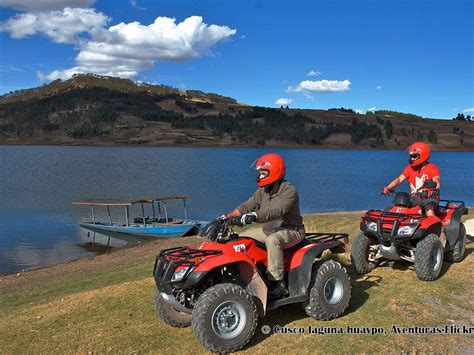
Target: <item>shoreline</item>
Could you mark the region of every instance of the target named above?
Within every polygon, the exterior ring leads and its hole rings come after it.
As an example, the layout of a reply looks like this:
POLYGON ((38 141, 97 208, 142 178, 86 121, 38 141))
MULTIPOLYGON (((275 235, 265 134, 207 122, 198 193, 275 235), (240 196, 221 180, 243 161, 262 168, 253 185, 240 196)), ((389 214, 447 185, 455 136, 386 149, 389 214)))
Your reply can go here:
MULTIPOLYGON (((95 259, 105 257, 112 256, 117 253, 126 253, 131 250, 138 250, 142 248, 147 250, 156 246, 160 246, 160 243, 167 245, 183 245, 182 241, 195 243, 202 242, 204 238, 200 238, 199 235, 190 235, 185 237, 175 238, 165 238, 140 242, 135 244, 131 244, 118 247, 114 247, 102 253, 96 253, 47 266, 32 267, 24 270, 5 273, 0 273, 0 285, 3 278, 8 277, 14 277, 55 268, 67 267, 68 265, 79 262, 94 262, 95 259)), ((362 214, 368 210, 359 210, 357 211, 346 211, 320 212, 307 214, 303 214, 303 219, 310 220, 318 217, 333 216, 344 216, 353 218, 357 216, 357 223, 362 214)), ((472 213, 474 206, 465 206, 472 213)), ((308 227, 311 226, 311 223, 306 222, 308 227)), ((470 219, 467 216, 466 219, 470 219)))
MULTIPOLYGON (((405 151, 407 148, 385 147, 359 147, 355 146, 351 147, 330 145, 268 145, 262 146, 250 145, 220 145, 190 144, 185 145, 177 144, 155 144, 151 145, 143 144, 123 144, 119 143, 107 144, 90 143, 78 144, 64 144, 51 142, 41 143, 20 143, 16 142, 12 143, 6 142, 0 142, 0 146, 31 147, 107 147, 130 148, 207 148, 230 149, 234 148, 239 149, 283 149, 328 150, 341 150, 364 151, 405 151)), ((432 152, 449 152, 470 153, 474 152, 474 147, 471 149, 460 150, 455 148, 432 148, 432 152)))

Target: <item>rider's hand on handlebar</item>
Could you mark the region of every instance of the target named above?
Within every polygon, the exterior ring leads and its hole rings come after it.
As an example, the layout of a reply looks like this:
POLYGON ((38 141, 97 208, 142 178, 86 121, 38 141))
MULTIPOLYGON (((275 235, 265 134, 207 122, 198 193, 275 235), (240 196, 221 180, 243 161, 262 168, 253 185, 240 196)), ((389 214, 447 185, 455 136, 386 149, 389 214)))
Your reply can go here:
POLYGON ((252 213, 247 213, 243 215, 242 215, 240 220, 243 225, 251 224, 257 220, 257 214, 254 212, 250 212, 252 213))
POLYGON ((217 218, 219 221, 224 221, 228 219, 228 218, 227 214, 223 214, 217 218))
POLYGON ((381 194, 386 195, 388 195, 390 191, 391 190, 387 187, 384 187, 381 192, 381 194))

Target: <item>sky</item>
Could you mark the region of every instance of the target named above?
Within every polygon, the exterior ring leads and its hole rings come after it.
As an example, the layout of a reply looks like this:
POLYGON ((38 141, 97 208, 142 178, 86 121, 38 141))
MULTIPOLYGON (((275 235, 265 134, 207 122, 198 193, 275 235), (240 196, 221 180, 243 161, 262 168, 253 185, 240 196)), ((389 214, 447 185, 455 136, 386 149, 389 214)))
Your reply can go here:
POLYGON ((209 0, 180 1, 170 0, 0 0, 0 93, 42 85, 56 79, 64 80, 76 73, 92 73, 125 77, 133 80, 170 85, 184 90, 195 89, 233 97, 244 103, 261 106, 324 109, 339 107, 351 108, 362 112, 385 109, 412 113, 431 118, 451 118, 458 113, 474 115, 474 0, 321 0, 317 1, 209 0))

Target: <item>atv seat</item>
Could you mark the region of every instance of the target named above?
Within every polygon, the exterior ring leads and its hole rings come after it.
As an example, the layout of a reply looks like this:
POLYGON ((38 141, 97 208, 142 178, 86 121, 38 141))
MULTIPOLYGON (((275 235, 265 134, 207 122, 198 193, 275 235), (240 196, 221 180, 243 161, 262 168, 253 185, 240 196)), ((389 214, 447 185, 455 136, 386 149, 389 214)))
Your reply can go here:
MULTIPOLYGON (((293 246, 289 248, 283 249, 283 254, 286 255, 290 254, 294 251, 303 247, 309 244, 311 244, 311 242, 306 239, 303 239, 302 241, 293 246)), ((252 240, 256 243, 254 244, 261 249, 266 250, 266 246, 265 243, 263 243, 254 239, 252 240)))

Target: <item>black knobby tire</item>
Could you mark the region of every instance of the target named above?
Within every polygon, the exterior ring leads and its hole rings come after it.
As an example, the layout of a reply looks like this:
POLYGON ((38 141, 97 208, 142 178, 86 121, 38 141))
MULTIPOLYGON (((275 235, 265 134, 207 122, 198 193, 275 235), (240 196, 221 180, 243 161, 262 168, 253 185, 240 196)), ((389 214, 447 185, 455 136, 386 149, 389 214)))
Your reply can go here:
POLYGON ((182 312, 176 310, 162 297, 160 292, 156 289, 154 300, 156 310, 159 316, 163 321, 169 325, 174 327, 181 328, 187 327, 191 325, 192 315, 182 312))
POLYGON ((193 310, 192 324, 195 335, 199 342, 208 350, 214 352, 224 353, 237 351, 246 345, 254 335, 258 320, 258 313, 257 306, 251 294, 245 289, 238 285, 230 283, 222 283, 214 286, 205 291, 199 298, 193 310), (222 317, 228 317, 230 325, 221 323, 222 317))
POLYGON ((415 270, 416 274, 420 280, 429 281, 435 280, 439 275, 441 271, 443 262, 443 247, 441 242, 436 234, 429 234, 417 243, 415 254, 415 270))
POLYGON ((313 284, 309 292, 309 301, 305 308, 306 313, 310 316, 318 320, 330 320, 339 317, 348 307, 351 296, 351 285, 350 278, 346 270, 340 263, 333 260, 328 260, 312 270, 316 273, 313 284))
POLYGON ((464 258, 466 247, 466 231, 465 227, 463 223, 460 224, 460 225, 458 238, 452 250, 446 252, 445 255, 445 260, 449 261, 450 262, 460 262, 464 258))
POLYGON ((368 261, 369 251, 369 247, 378 243, 368 237, 364 233, 360 233, 355 239, 352 244, 351 251, 351 261, 356 270, 360 274, 366 274, 370 272, 377 266, 375 262, 368 261))

